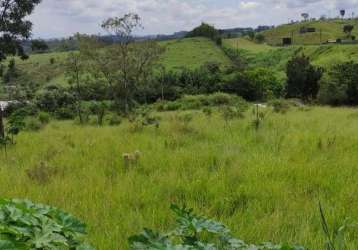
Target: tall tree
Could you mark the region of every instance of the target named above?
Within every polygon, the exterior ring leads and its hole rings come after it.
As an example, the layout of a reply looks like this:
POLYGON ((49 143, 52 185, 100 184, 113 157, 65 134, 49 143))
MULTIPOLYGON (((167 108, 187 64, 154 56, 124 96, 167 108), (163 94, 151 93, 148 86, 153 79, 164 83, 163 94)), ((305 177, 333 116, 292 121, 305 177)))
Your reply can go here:
POLYGON ((133 105, 133 97, 138 85, 144 82, 153 71, 154 64, 165 49, 153 41, 135 42, 133 36, 134 30, 141 27, 140 17, 135 14, 127 14, 123 17, 110 18, 103 22, 102 26, 113 38, 112 44, 105 46, 93 38, 87 40, 86 46, 83 46, 83 52, 88 59, 91 66, 91 74, 107 82, 109 87, 112 98, 121 108, 121 110, 128 114, 133 105))
MULTIPOLYGON (((20 40, 29 38, 31 34, 32 24, 30 21, 24 20, 24 18, 32 13, 36 5, 42 1, 40 0, 0 0, 0 62, 6 59, 7 55, 19 55, 22 59, 26 59, 27 57, 22 46, 21 45, 20 40)), ((0 139, 4 139, 5 135, 3 117, 3 111, 0 107, 0 139)))

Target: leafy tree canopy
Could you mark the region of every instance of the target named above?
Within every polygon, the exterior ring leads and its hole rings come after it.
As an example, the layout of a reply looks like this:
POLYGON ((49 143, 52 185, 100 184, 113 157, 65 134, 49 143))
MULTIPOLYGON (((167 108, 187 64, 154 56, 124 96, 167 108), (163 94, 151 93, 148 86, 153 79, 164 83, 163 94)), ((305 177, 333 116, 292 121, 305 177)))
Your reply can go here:
POLYGON ((0 61, 6 59, 6 55, 17 55, 25 59, 27 58, 21 45, 19 40, 29 38, 31 34, 32 23, 23 19, 32 13, 36 5, 42 1, 40 0, 1 0, 0 3, 0 61))

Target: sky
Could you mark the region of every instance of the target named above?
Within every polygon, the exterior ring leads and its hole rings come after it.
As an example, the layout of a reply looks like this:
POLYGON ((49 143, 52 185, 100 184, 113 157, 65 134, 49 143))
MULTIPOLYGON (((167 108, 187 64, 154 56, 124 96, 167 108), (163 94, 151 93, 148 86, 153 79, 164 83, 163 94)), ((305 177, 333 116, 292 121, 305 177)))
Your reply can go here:
POLYGON ((33 38, 49 38, 68 37, 77 32, 88 34, 106 34, 100 27, 100 23, 106 18, 120 16, 130 12, 140 14, 144 29, 136 32, 138 35, 151 34, 170 34, 177 31, 190 30, 203 22, 209 23, 218 28, 253 27, 260 25, 275 25, 286 23, 290 20, 301 20, 301 13, 309 13, 311 17, 319 17, 323 15, 334 17, 338 16, 340 9, 346 9, 347 15, 351 16, 353 12, 358 13, 358 0, 99 0, 42 0, 41 4, 37 6, 34 12, 29 18, 34 23, 33 32, 33 38))

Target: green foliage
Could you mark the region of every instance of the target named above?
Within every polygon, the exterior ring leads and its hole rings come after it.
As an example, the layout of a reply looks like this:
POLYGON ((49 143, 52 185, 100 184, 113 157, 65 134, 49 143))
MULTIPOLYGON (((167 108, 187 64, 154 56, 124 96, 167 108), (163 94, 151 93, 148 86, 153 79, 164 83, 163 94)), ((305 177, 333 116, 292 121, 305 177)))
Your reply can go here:
POLYGON ((6 59, 7 55, 18 55, 23 59, 27 59, 28 57, 25 53, 20 40, 29 38, 31 34, 32 24, 31 22, 24 19, 33 12, 35 6, 41 2, 41 0, 27 0, 26 2, 20 1, 2 0, 0 7, 1 18, 0 37, 0 61, 6 59))
POLYGON ((172 249, 188 250, 201 249, 222 250, 220 249, 235 250, 300 250, 304 250, 305 248, 298 246, 280 245, 269 243, 264 243, 256 245, 246 243, 242 240, 233 237, 229 229, 221 223, 193 213, 193 209, 187 209, 186 207, 180 208, 173 204, 170 209, 176 214, 176 228, 168 233, 162 234, 146 228, 141 234, 130 237, 129 240, 130 248, 134 250, 155 249, 167 250, 172 249))
POLYGON ((51 118, 51 117, 48 113, 44 112, 39 112, 38 114, 38 118, 41 123, 44 124, 48 124, 50 122, 51 118))
POLYGON ((344 224, 338 226, 331 231, 330 231, 324 211, 321 203, 319 203, 319 208, 322 226, 325 236, 326 236, 325 247, 326 250, 343 250, 347 249, 346 242, 346 234, 348 234, 352 229, 358 230, 358 225, 357 223, 353 223, 348 220, 345 220, 344 224))
POLYGON ((323 69, 314 66, 310 64, 310 59, 304 55, 296 56, 288 62, 286 72, 287 76, 287 80, 286 89, 287 97, 292 98, 301 98, 305 100, 311 100, 316 99, 319 91, 319 82, 323 74, 323 69))
POLYGON ((34 52, 43 52, 48 50, 49 48, 49 47, 45 41, 43 40, 36 39, 31 41, 31 50, 34 52))
POLYGON ((358 63, 352 62, 348 62, 346 63, 338 64, 331 68, 324 77, 321 82, 321 86, 322 88, 319 94, 319 99, 322 103, 327 104, 335 105, 344 104, 354 105, 358 104, 358 63))
POLYGON ((205 107, 230 106, 239 106, 243 107, 243 109, 247 108, 247 104, 245 100, 239 96, 227 94, 225 93, 220 92, 207 95, 187 95, 175 101, 171 102, 159 102, 153 105, 159 111, 164 111, 187 110, 197 110, 201 109, 205 107))
POLYGON ((265 36, 261 33, 259 33, 255 35, 255 40, 259 43, 263 43, 265 40, 265 36))
POLYGON ((117 114, 112 114, 105 116, 105 119, 108 125, 109 124, 111 126, 117 126, 121 124, 122 122, 122 121, 121 117, 117 114))
POLYGON ((254 69, 250 69, 243 72, 234 73, 228 78, 224 84, 224 91, 229 93, 233 93, 243 97, 247 100, 252 101, 265 101, 274 98, 278 98, 282 95, 283 89, 283 85, 281 81, 275 76, 275 72, 269 69, 259 67, 254 69))
POLYGON ((76 250, 85 249, 89 250, 93 248, 88 245, 83 241, 86 234, 86 225, 71 215, 58 209, 40 204, 35 204, 27 200, 14 200, 0 199, 0 249, 42 249, 61 249, 76 250))
POLYGON ((69 90, 57 84, 51 84, 43 88, 38 94, 37 92, 36 98, 35 100, 38 107, 45 112, 54 113, 61 109, 64 109, 73 106, 74 102, 75 102, 74 97, 69 91, 69 90))
POLYGON ((239 106, 238 107, 225 105, 220 108, 220 113, 221 111, 222 116, 227 123, 230 120, 242 118, 244 117, 244 113, 246 110, 239 106))
POLYGON ((40 120, 36 117, 27 117, 25 120, 25 129, 29 131, 36 131, 40 130, 43 126, 43 125, 40 120))
POLYGON ((343 29, 344 33, 348 34, 347 35, 347 37, 350 37, 354 28, 354 25, 347 24, 349 25, 344 25, 343 29))
POLYGON ((220 36, 219 32, 215 29, 215 27, 210 25, 206 23, 202 23, 199 27, 197 27, 187 34, 187 37, 206 37, 214 41, 220 36))
POLYGON ((272 106, 273 110, 275 113, 279 113, 283 114, 287 113, 290 108, 290 102, 284 99, 274 99, 269 102, 269 105, 272 106))

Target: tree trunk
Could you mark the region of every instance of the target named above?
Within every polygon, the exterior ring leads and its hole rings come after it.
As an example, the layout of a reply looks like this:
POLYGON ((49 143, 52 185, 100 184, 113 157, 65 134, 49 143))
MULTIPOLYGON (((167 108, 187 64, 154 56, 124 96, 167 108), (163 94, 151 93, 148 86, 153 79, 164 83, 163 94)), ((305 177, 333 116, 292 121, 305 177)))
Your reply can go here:
POLYGON ((5 130, 3 118, 3 111, 1 107, 0 108, 0 139, 4 139, 5 137, 5 130))

